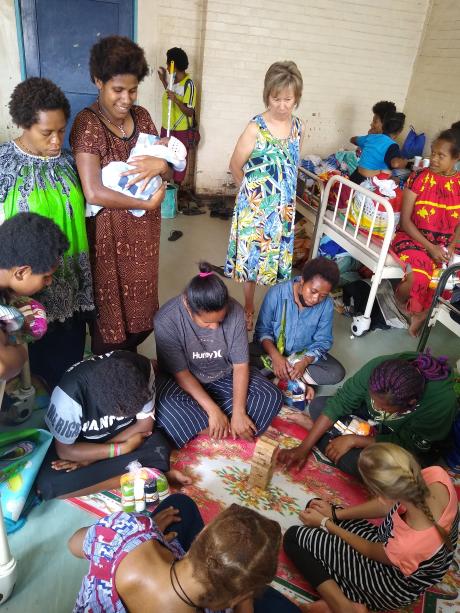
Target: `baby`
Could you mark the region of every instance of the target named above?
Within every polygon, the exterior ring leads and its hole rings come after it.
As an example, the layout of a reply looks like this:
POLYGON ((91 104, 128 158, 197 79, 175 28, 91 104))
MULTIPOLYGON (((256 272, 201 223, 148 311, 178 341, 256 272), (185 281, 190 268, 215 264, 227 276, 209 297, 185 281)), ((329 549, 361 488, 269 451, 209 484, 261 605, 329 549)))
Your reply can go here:
MULTIPOLYGON (((175 171, 180 172, 184 170, 186 166, 187 150, 181 141, 174 137, 160 139, 158 136, 144 133, 140 133, 135 146, 132 150, 127 162, 111 162, 102 169, 102 181, 104 186, 124 194, 130 197, 148 200, 158 191, 162 184, 162 178, 158 176, 152 178, 143 191, 139 183, 134 184, 127 188, 130 177, 122 174, 131 169, 129 162, 136 156, 146 155, 163 159, 170 163, 175 171)), ((104 207, 95 204, 87 203, 87 217, 94 216, 104 207)), ((145 214, 145 210, 131 208, 130 213, 139 217, 145 214)))

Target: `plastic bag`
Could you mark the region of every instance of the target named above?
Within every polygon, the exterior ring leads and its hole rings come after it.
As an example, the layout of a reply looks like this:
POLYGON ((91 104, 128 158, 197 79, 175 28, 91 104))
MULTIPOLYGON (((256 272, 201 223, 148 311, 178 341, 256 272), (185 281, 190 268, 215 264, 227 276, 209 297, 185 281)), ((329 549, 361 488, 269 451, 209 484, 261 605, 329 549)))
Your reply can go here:
POLYGON ((401 152, 402 156, 407 159, 410 159, 416 156, 423 156, 423 152, 426 138, 424 133, 417 134, 413 126, 411 125, 408 133, 404 142, 401 152))

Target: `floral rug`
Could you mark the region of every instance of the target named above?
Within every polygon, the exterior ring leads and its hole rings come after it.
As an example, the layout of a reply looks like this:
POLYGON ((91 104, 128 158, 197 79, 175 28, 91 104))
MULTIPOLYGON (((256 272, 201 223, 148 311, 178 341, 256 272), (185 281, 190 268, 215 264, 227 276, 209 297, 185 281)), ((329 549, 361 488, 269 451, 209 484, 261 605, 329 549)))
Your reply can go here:
MULTIPOLYGON (((232 503, 238 503, 254 509, 279 522, 284 532, 288 527, 299 523, 298 514, 312 497, 322 497, 337 504, 352 505, 364 501, 367 496, 364 487, 351 477, 334 468, 320 452, 313 452, 302 471, 275 471, 267 491, 249 488, 248 483, 251 459, 255 443, 238 440, 213 441, 206 436, 199 436, 182 449, 174 453, 171 464, 193 477, 193 484, 181 490, 192 497, 199 507, 205 523, 209 522, 222 510, 232 503)), ((457 553, 457 558, 441 584, 429 592, 414 605, 404 610, 408 613, 451 613, 460 611, 460 558, 457 553)), ((274 587, 299 602, 310 602, 316 598, 315 592, 299 575, 281 551, 274 587)), ((72 503, 94 515, 101 517, 121 509, 119 489, 79 498, 69 499, 72 503)), ((273 422, 270 433, 284 447, 294 447, 305 435, 304 429, 287 421, 283 412, 273 422)), ((460 480, 457 489, 460 494, 460 480)))

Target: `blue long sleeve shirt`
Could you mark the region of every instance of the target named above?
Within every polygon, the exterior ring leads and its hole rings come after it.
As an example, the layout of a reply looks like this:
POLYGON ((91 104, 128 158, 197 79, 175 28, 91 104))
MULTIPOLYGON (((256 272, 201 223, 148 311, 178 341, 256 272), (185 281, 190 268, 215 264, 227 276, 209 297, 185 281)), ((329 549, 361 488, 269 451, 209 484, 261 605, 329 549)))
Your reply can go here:
POLYGON ((305 356, 313 356, 316 361, 325 356, 326 352, 331 348, 333 340, 332 332, 334 311, 332 298, 328 297, 315 306, 299 309, 294 299, 293 286, 295 282, 300 281, 300 276, 292 280, 271 287, 265 296, 260 310, 255 329, 254 340, 260 343, 267 338, 275 343, 280 334, 283 309, 283 305, 286 300, 286 338, 285 351, 286 355, 299 352, 303 352, 305 356))

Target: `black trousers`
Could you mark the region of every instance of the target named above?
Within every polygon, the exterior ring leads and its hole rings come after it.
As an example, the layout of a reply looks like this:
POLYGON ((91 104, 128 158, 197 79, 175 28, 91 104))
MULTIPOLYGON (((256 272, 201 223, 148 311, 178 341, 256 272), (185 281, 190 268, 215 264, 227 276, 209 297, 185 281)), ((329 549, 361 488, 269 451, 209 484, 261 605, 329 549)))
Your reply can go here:
POLYGON ((155 430, 150 437, 145 440, 141 446, 131 453, 95 462, 89 465, 70 472, 59 471, 52 468, 52 462, 59 459, 56 453, 54 443, 52 443, 42 465, 36 481, 36 487, 41 497, 46 501, 57 497, 64 496, 72 492, 84 489, 127 472, 126 468, 130 462, 137 460, 144 466, 158 469, 163 472, 169 471, 169 461, 171 446, 161 431, 155 430))

